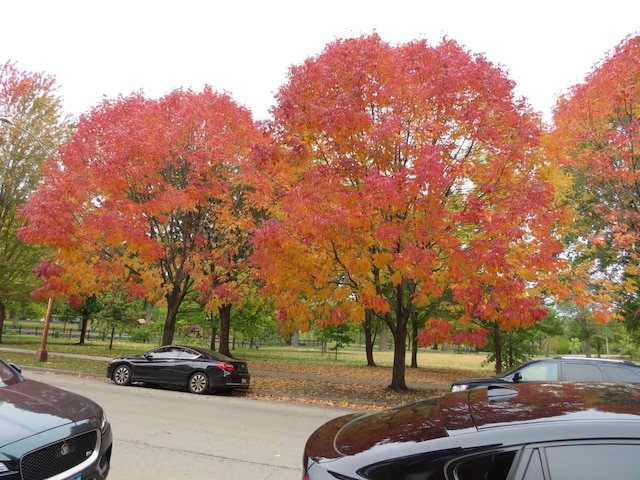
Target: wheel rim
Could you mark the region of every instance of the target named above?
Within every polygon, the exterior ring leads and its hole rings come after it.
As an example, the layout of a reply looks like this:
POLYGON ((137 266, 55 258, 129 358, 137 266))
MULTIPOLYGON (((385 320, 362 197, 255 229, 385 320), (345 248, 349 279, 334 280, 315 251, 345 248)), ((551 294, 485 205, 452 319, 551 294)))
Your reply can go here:
POLYGON ((190 379, 189 386, 190 390, 194 393, 201 393, 207 388, 208 380, 204 374, 194 374, 190 379))
POLYGON ((115 370, 114 375, 114 380, 116 384, 123 385, 127 383, 128 383, 130 376, 130 372, 127 366, 120 366, 115 370))

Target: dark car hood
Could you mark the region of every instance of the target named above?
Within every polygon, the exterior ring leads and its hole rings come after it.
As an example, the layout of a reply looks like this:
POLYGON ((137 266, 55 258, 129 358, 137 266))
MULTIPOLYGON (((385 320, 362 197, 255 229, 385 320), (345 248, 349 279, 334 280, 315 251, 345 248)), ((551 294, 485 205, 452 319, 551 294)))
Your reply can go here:
POLYGON ((81 396, 37 381, 27 380, 0 388, 0 447, 43 431, 92 417, 100 417, 102 413, 101 407, 92 401, 81 396))

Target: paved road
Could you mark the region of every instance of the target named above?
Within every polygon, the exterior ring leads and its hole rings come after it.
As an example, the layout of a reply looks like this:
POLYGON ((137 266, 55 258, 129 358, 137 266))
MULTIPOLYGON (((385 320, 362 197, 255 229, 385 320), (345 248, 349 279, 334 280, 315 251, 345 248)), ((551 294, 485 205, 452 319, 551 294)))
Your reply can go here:
POLYGON ((112 468, 109 480, 154 479, 196 479, 217 478, 227 480, 300 480, 302 451, 304 443, 313 430, 329 419, 355 410, 259 400, 234 396, 200 395, 137 386, 119 387, 104 379, 25 368, 24 373, 29 378, 46 382, 91 398, 103 406, 112 425, 114 436, 112 468))

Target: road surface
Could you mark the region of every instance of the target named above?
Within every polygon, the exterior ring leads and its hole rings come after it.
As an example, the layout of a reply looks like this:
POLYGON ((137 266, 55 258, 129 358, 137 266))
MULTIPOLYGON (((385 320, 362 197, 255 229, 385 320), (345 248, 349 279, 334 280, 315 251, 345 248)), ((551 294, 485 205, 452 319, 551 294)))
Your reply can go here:
POLYGON ((105 379, 66 374, 25 368, 23 373, 29 378, 42 381, 81 394, 99 403, 105 410, 113 428, 114 442, 110 480, 206 479, 213 478, 228 480, 300 480, 302 451, 304 443, 313 430, 329 419, 355 410, 244 398, 231 395, 195 395, 184 392, 137 386, 119 387, 105 379))

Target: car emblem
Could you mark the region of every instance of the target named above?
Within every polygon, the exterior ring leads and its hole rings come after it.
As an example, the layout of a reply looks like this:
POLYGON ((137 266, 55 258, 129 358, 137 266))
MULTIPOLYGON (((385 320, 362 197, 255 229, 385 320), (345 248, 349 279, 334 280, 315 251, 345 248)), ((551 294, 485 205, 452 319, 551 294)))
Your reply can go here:
POLYGON ((67 455, 70 451, 70 447, 68 443, 64 442, 66 443, 63 443, 60 449, 60 452, 62 456, 63 456, 67 455))

